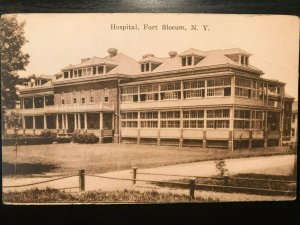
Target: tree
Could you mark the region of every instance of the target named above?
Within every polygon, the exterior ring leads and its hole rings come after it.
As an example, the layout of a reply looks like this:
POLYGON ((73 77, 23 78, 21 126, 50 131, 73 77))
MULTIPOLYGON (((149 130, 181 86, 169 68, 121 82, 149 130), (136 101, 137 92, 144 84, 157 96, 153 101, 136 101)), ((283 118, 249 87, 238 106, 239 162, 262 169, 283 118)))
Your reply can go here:
POLYGON ((16 102, 18 98, 16 87, 16 85, 24 83, 21 78, 19 80, 18 71, 25 70, 25 66, 29 64, 29 55, 22 52, 22 47, 27 41, 24 34, 24 28, 25 22, 18 23, 16 16, 2 16, 0 19, 0 41, 1 63, 1 95, 2 113, 5 113, 5 110, 15 108, 16 102))
POLYGON ((2 129, 4 126, 5 113, 6 109, 11 109, 15 108, 16 104, 16 100, 18 100, 16 85, 21 84, 25 81, 19 78, 18 71, 25 70, 25 66, 29 64, 29 55, 22 52, 22 47, 27 41, 24 34, 24 28, 25 22, 18 23, 16 16, 0 16, 0 43, 1 65, 1 126, 2 129))

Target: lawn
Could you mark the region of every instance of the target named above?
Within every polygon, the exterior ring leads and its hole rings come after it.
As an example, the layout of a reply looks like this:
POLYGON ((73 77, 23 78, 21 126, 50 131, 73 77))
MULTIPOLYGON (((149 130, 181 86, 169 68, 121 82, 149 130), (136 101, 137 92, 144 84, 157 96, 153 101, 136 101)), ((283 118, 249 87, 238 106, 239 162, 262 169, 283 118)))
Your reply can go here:
POLYGON ((211 198, 195 197, 194 199, 190 199, 189 196, 169 193, 159 193, 156 191, 145 191, 143 192, 130 190, 116 191, 91 191, 80 194, 76 193, 72 194, 59 190, 47 188, 48 189, 32 189, 20 192, 15 191, 3 193, 3 201, 7 203, 163 203, 186 202, 216 202, 219 200, 215 198, 211 198))
MULTIPOLYGON (((166 146, 139 145, 128 144, 52 144, 48 145, 18 146, 17 155, 17 172, 18 176, 29 176, 33 174, 58 173, 66 174, 77 173, 79 169, 84 169, 89 173, 101 173, 129 169, 135 166, 139 168, 148 168, 167 165, 220 159, 246 157, 286 154, 293 154, 286 148, 278 148, 259 149, 232 151, 225 149, 209 149, 182 147, 166 146)), ((16 155, 13 146, 3 147, 2 152, 2 168, 3 176, 9 176, 14 175, 16 155)))

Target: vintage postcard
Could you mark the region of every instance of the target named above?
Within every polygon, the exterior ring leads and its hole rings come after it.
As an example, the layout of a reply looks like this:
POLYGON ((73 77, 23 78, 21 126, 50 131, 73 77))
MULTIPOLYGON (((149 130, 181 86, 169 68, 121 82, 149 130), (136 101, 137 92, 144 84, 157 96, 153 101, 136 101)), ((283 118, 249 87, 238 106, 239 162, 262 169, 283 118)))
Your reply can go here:
POLYGON ((2 169, 2 200, 4 204, 139 203, 217 202, 240 201, 288 201, 296 199, 298 92, 299 18, 294 16, 257 15, 184 14, 11 14, 1 16, 1 33, 2 169))

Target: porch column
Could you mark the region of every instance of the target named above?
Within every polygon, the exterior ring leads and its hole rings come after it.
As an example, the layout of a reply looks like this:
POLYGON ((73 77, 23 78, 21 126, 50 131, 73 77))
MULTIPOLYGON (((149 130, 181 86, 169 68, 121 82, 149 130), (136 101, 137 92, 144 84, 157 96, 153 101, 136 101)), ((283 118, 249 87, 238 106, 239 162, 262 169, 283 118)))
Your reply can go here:
POLYGON ((158 111, 158 126, 157 141, 157 145, 160 145, 161 140, 160 139, 160 111, 158 111))
POLYGON ((25 128, 26 130, 25 123, 25 118, 22 114, 22 124, 23 134, 25 134, 25 128))
POLYGON ((180 109, 180 134, 179 143, 179 147, 182 147, 183 145, 183 111, 181 107, 180 109))
POLYGON ((267 125, 268 111, 266 111, 264 112, 265 116, 264 114, 265 118, 264 133, 264 148, 267 148, 268 132, 267 125))
POLYGON ((59 114, 56 114, 56 124, 57 134, 59 131, 59 114))
POLYGON ((234 105, 230 110, 230 123, 229 134, 228 145, 228 149, 233 151, 234 149, 234 105))
POLYGON ((66 118, 65 117, 66 125, 66 129, 68 129, 68 114, 65 114, 66 118))
POLYGON ((33 133, 35 136, 35 116, 33 116, 33 133))
POLYGON ((44 129, 47 129, 47 125, 46 114, 43 115, 44 119, 43 117, 44 121, 43 120, 44 123, 44 129))
POLYGON ((35 104, 34 97, 33 95, 32 102, 33 100, 32 106, 33 104, 33 109, 35 109, 35 104))
POLYGON ((78 114, 74 113, 74 128, 77 129, 77 115, 78 114))
POLYGON ((283 135, 283 109, 280 113, 280 135, 279 142, 279 146, 282 147, 283 135))
POLYGON ((81 115, 82 114, 78 113, 78 128, 81 129, 81 115))
POLYGON ((101 111, 99 114, 99 143, 103 143, 103 131, 102 133, 103 129, 103 114, 101 111))
POLYGON ((84 113, 84 129, 87 130, 87 113, 84 113))
POLYGON ((63 133, 65 129, 65 125, 64 114, 61 114, 62 118, 62 125, 63 133))
POLYGON ((44 109, 46 106, 45 95, 44 97, 43 95, 43 103, 44 109))
POLYGON ((140 112, 136 112, 138 113, 138 118, 137 122, 138 120, 137 134, 137 144, 140 144, 140 131, 141 125, 140 116, 140 112))

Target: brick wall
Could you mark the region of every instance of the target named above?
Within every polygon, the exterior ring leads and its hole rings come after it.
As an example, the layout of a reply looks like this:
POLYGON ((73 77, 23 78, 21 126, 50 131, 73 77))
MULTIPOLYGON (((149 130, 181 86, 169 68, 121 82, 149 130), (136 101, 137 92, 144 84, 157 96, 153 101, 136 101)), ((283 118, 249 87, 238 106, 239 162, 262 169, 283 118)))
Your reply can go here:
POLYGON ((108 81, 106 82, 99 82, 83 84, 74 85, 59 87, 54 87, 54 99, 55 105, 60 105, 61 103, 61 93, 64 93, 65 104, 73 104, 73 98, 77 98, 77 102, 80 102, 81 98, 85 98, 86 103, 90 103, 90 96, 93 96, 96 104, 99 104, 100 102, 104 102, 105 93, 105 89, 107 89, 108 102, 111 103, 117 104, 117 81, 108 81))

